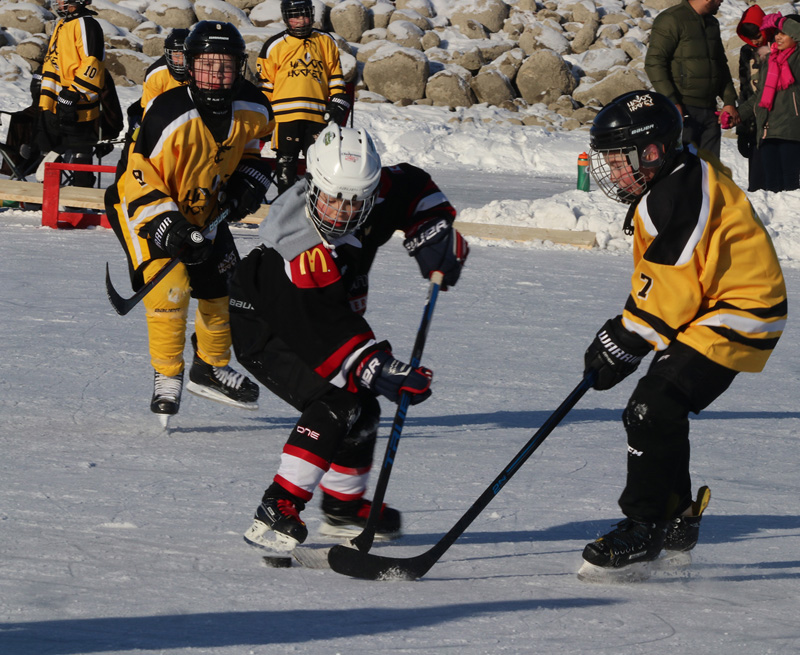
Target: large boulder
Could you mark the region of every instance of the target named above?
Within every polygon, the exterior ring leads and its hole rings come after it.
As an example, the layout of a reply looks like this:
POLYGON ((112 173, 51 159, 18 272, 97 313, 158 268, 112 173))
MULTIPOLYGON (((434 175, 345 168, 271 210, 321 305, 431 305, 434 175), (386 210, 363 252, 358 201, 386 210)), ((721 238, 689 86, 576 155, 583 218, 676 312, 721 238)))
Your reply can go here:
POLYGON ((391 22, 387 29, 387 40, 402 47, 423 50, 422 42, 422 38, 424 34, 423 30, 409 21, 401 20, 391 22))
POLYGON ((97 13, 98 18, 104 19, 117 26, 131 31, 146 20, 142 14, 134 10, 107 0, 93 0, 91 9, 97 13))
POLYGON ((516 84, 524 100, 530 104, 542 102, 546 104, 555 101, 560 95, 571 95, 577 85, 576 81, 564 59, 552 50, 540 50, 535 52, 523 62, 517 74, 516 84))
POLYGON ((426 57, 419 51, 394 45, 385 45, 374 52, 364 65, 363 72, 363 79, 369 90, 386 98, 392 102, 415 101, 425 97, 425 89, 429 73, 429 63, 426 57))
POLYGON ((451 65, 430 77, 427 82, 425 95, 434 105, 454 107, 463 106, 468 107, 476 103, 476 97, 470 85, 471 73, 462 67, 451 65))
POLYGON ((452 24, 457 25, 466 20, 473 19, 484 25, 489 32, 498 32, 503 29, 504 21, 509 17, 510 7, 502 0, 456 0, 452 6, 450 20, 452 24))
POLYGON ((620 68, 608 75, 598 82, 591 82, 583 81, 572 94, 573 98, 584 105, 592 104, 595 100, 604 106, 621 94, 636 90, 650 88, 649 80, 643 71, 620 68))
POLYGON ((126 50, 120 50, 112 48, 107 48, 105 63, 107 72, 110 72, 117 85, 124 86, 131 86, 143 83, 147 69, 155 60, 155 59, 134 51, 126 50))
POLYGON ((512 102, 516 96, 516 92, 511 82, 507 76, 503 74, 500 70, 485 67, 471 80, 471 87, 479 103, 486 103, 490 105, 499 106, 507 102, 512 102))
POLYGON ((156 23, 166 29, 179 28, 187 28, 198 21, 193 4, 190 0, 158 0, 150 4, 144 15, 147 19, 156 23))
POLYGON ((244 11, 222 0, 196 0, 194 4, 194 10, 198 20, 206 20, 228 22, 240 28, 248 27, 252 24, 247 15, 244 11))
POLYGON ((0 23, 4 28, 21 30, 32 34, 45 33, 50 23, 56 17, 44 8, 30 2, 18 2, 16 3, 6 3, 0 4, 0 23))
POLYGON ((346 0, 334 6, 330 12, 330 20, 334 31, 347 41, 356 43, 360 41, 364 33, 371 28, 371 14, 367 8, 358 0, 346 0))

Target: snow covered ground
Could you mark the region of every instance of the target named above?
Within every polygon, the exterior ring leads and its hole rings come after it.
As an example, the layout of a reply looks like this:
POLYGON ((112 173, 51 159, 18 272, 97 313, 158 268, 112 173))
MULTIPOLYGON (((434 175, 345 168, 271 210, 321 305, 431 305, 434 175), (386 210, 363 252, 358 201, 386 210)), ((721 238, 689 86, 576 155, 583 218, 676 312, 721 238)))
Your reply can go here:
MULTIPOLYGON (((103 284, 105 261, 122 295, 129 295, 122 252, 110 230, 57 231, 39 227, 41 217, 33 211, 0 211, 0 333, 4 336, 0 382, 0 647, 2 655, 178 654, 541 653, 744 655, 799 652, 798 581, 800 574, 800 517, 798 510, 800 331, 792 319, 763 375, 740 375, 729 392, 692 423, 694 485, 709 484, 713 494, 690 572, 629 586, 590 586, 575 579, 582 547, 621 518, 615 502, 624 481, 626 443, 619 418, 634 378, 607 392, 590 391, 478 519, 422 580, 414 583, 357 581, 329 571, 266 568, 240 537, 278 464, 279 452, 296 418, 295 411, 265 392, 258 412, 244 412, 187 395, 170 435, 163 434, 148 409, 151 381, 142 309, 119 318, 106 300, 103 284)), ((406 537, 392 545, 376 545, 373 551, 408 557, 425 551, 452 526, 580 380, 584 350, 604 320, 620 311, 628 291, 631 246, 620 230, 625 209, 600 194, 574 191, 576 156, 586 148, 587 133, 557 134, 495 122, 490 109, 473 108, 474 122, 448 123, 445 109, 357 105, 357 120, 374 134, 387 164, 405 160, 427 167, 462 211, 461 220, 595 230, 600 245, 590 252, 562 246, 472 241, 472 253, 459 286, 440 296, 423 361, 435 371, 434 397, 409 411, 386 500, 404 512, 406 537)), ((379 337, 390 339, 399 355, 410 353, 427 287, 397 238, 383 249, 374 269, 368 316, 379 337)), ((800 193, 758 193, 751 199, 774 238, 786 274, 791 306, 800 286, 800 193)), ((723 157, 741 184, 747 171, 731 140, 724 140, 723 157)), ((254 229, 235 228, 239 250, 245 254, 257 243, 254 229)), ((386 402, 376 458, 383 455, 393 410, 386 402)), ((320 514, 314 500, 304 515, 314 535, 320 514)), ((17 108, 0 94, 0 108, 17 108)))

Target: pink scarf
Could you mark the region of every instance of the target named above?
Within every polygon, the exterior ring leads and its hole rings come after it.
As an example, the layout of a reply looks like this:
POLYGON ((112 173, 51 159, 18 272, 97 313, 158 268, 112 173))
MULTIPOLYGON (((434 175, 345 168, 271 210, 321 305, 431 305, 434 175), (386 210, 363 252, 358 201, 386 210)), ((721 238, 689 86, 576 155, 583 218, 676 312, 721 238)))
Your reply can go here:
POLYGON ((781 51, 777 49, 777 44, 773 43, 768 62, 768 68, 765 81, 765 85, 759 102, 759 106, 771 111, 777 90, 783 90, 794 84, 795 80, 787 62, 788 58, 796 49, 796 45, 791 48, 781 51))

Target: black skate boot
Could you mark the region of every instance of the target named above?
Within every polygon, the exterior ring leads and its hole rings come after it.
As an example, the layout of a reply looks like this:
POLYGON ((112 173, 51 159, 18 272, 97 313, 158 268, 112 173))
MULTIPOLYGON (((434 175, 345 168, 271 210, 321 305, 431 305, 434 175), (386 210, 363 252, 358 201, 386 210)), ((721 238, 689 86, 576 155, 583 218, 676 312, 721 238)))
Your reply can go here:
POLYGON ((249 544, 280 553, 287 553, 306 540, 308 533, 305 523, 300 519, 299 513, 305 506, 301 501, 264 495, 261 505, 256 510, 253 523, 244 535, 244 540, 249 544))
MULTIPOLYGON (((371 501, 363 498, 347 501, 342 501, 327 493, 323 493, 321 506, 324 520, 319 530, 320 534, 330 537, 353 538, 362 532, 366 524, 372 505, 371 501)), ((399 538, 401 534, 401 516, 400 512, 383 504, 378 519, 374 537, 376 541, 385 541, 399 538)))
POLYGON ((195 395, 237 407, 252 410, 258 410, 259 387, 247 377, 229 366, 217 367, 206 363, 196 353, 196 336, 192 334, 192 342, 195 347, 195 353, 189 375, 190 380, 187 386, 187 390, 195 395))
POLYGON ((647 577, 646 563, 656 559, 663 548, 666 528, 666 521, 644 522, 628 518, 618 523, 616 529, 586 545, 583 552, 584 563, 578 573, 579 579, 590 581, 612 578, 630 580, 647 577), (614 571, 624 568, 624 572, 614 571))
POLYGON ((710 500, 710 490, 706 485, 698 490, 697 499, 691 503, 691 515, 682 515, 675 517, 668 522, 664 544, 665 558, 669 560, 674 567, 688 566, 691 562, 691 551, 697 543, 699 536, 699 531, 702 515, 710 500))
POLYGON ((166 376, 154 370, 154 389, 152 398, 150 408, 153 413, 158 414, 163 426, 167 426, 168 417, 177 414, 180 406, 183 382, 183 372, 175 376, 166 376))

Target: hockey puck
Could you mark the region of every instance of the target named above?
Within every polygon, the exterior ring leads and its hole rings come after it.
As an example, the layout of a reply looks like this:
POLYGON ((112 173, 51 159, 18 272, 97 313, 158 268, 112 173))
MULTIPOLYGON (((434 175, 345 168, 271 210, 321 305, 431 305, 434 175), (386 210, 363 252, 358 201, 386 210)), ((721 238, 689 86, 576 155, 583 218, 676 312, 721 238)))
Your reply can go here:
POLYGON ((268 567, 275 568, 290 568, 292 565, 292 561, 291 557, 277 556, 262 556, 264 562, 268 567))

